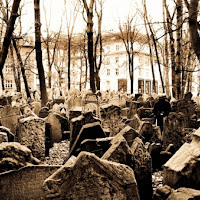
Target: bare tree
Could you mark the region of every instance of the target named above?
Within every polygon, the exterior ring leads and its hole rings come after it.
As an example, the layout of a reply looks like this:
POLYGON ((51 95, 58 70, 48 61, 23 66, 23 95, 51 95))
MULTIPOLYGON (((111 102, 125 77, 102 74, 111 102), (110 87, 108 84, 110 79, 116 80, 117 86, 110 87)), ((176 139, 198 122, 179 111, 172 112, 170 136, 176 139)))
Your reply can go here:
POLYGON ((0 74, 2 83, 2 87, 3 91, 5 89, 4 85, 3 68, 8 54, 8 50, 10 45, 11 40, 14 29, 15 22, 17 17, 18 17, 18 10, 20 2, 20 0, 16 0, 13 2, 12 9, 9 20, 8 21, 6 31, 4 38, 2 49, 2 51, 0 57, 0 74))
POLYGON ((37 66, 39 77, 40 84, 41 102, 42 106, 45 106, 48 101, 48 98, 46 88, 45 77, 43 65, 42 61, 42 57, 41 40, 41 30, 40 13, 40 0, 34 0, 35 19, 35 42, 36 58, 37 66))
POLYGON ((90 0, 89 6, 86 0, 82 0, 84 8, 85 13, 86 11, 87 19, 87 37, 88 55, 89 64, 90 74, 90 87, 93 93, 95 93, 96 89, 95 84, 95 80, 94 63, 94 57, 93 40, 93 17, 94 1, 96 0, 90 0))
POLYGON ((79 5, 77 1, 76 0, 74 4, 74 2, 70 0, 64 0, 65 8, 67 8, 67 2, 70 8, 73 7, 73 8, 69 10, 73 11, 71 13, 70 11, 65 9, 66 16, 67 16, 66 22, 67 26, 67 42, 68 58, 68 90, 70 90, 71 86, 70 74, 71 64, 71 42, 73 34, 75 24, 79 10, 79 5), (69 16, 68 14, 69 13, 69 16))
POLYGON ((163 93, 165 93, 165 89, 163 80, 161 68, 160 63, 158 52, 157 43, 156 36, 152 26, 151 27, 151 23, 150 23, 148 18, 146 4, 146 0, 143 0, 143 5, 144 13, 147 24, 148 24, 152 39, 156 55, 158 66, 159 71, 160 75, 161 85, 162 83, 162 89, 163 93))
POLYGON ((96 0, 95 3, 95 12, 97 16, 97 26, 98 24, 97 30, 97 34, 94 49, 94 58, 95 74, 96 86, 97 90, 100 90, 100 79, 99 72, 101 67, 102 61, 102 54, 103 50, 102 43, 102 29, 101 31, 102 23, 103 11, 103 7, 104 1, 102 0, 96 0), (99 55, 97 55, 98 43, 99 45, 99 55), (97 64, 97 59, 99 56, 99 61, 97 64), (98 10, 97 6, 98 8, 99 6, 99 12, 98 10), (97 4, 98 1, 98 6, 97 4))

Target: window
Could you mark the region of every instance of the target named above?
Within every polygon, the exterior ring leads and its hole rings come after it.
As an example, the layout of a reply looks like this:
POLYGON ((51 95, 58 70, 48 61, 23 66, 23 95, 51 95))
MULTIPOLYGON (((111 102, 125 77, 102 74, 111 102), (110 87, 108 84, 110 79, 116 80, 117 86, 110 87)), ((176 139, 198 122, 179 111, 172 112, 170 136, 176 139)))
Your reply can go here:
POLYGON ((143 55, 139 55, 139 59, 138 59, 140 64, 144 64, 144 59, 143 55))
POLYGON ((6 68, 6 73, 10 73, 14 70, 13 69, 11 65, 7 65, 6 68))
POLYGON ((158 81, 155 81, 155 93, 158 94, 158 81))
POLYGON ((116 47, 116 51, 119 51, 119 45, 117 43, 116 47))
POLYGON ((106 87, 109 91, 110 87, 110 81, 106 81, 106 87))
POLYGON ((110 76, 110 69, 107 69, 107 76, 110 76))
POLYGON ((149 57, 147 56, 145 56, 145 64, 148 65, 149 63, 149 57))
POLYGON ((115 63, 119 63, 119 57, 115 57, 115 63))
POLYGON ((151 81, 149 80, 147 81, 146 82, 145 88, 146 90, 146 94, 151 94, 151 81))
POLYGON ((116 76, 120 75, 119 74, 119 70, 118 67, 115 71, 116 76))
POLYGON ((12 88, 12 80, 6 80, 6 82, 5 87, 8 88, 12 88))
POLYGON ((139 74, 140 76, 143 75, 143 69, 141 65, 137 68, 139 69, 139 74))
POLYGON ((107 48, 107 52, 110 52, 110 46, 108 44, 107 48))
POLYGON ((138 93, 140 94, 144 94, 144 80, 138 80, 138 93))
POLYGON ((109 65, 110 63, 110 58, 106 58, 106 65, 109 65))

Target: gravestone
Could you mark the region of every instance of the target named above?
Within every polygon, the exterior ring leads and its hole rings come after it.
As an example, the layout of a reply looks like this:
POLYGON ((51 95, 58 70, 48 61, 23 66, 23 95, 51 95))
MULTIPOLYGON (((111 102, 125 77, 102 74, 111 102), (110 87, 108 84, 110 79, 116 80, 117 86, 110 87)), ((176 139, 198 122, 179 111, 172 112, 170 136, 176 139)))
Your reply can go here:
POLYGON ((80 146, 82 141, 84 141, 86 139, 92 139, 101 138, 105 138, 106 136, 100 124, 100 122, 94 122, 90 123, 87 123, 81 127, 81 129, 79 133, 75 139, 75 140, 70 150, 68 158, 69 157, 74 154, 76 157, 81 150, 80 146))
POLYGON ((20 116, 20 108, 18 107, 12 107, 9 105, 4 106, 1 110, 0 108, 0 119, 1 125, 6 127, 10 129, 10 131, 14 134, 16 133, 16 129, 18 122, 18 120, 20 116))
POLYGON ((6 133, 2 132, 0 132, 0 143, 4 142, 8 142, 8 138, 6 133))
POLYGON ((0 144, 0 173, 3 172, 11 170, 15 170, 27 165, 35 165, 39 164, 40 161, 37 159, 33 157, 31 150, 27 148, 27 147, 16 142, 8 142, 10 143, 5 142, 0 144))
POLYGON ((127 126, 119 132, 116 136, 123 136, 126 140, 129 146, 130 148, 132 144, 136 137, 141 137, 139 134, 139 133, 129 126, 127 126))
POLYGON ((132 117, 133 118, 128 120, 124 123, 128 125, 137 131, 139 131, 140 125, 141 127, 142 122, 137 114, 136 114, 132 117))
POLYGON ((62 115, 55 112, 50 112, 46 119, 45 118, 45 122, 50 123, 51 125, 51 134, 50 138, 51 144, 52 146, 54 142, 60 142, 63 137, 63 132, 65 131, 69 131, 68 119, 63 116, 62 115))
POLYGON ((33 102, 31 103, 33 112, 38 116, 39 116, 39 113, 41 109, 41 103, 39 102, 33 102))
POLYGON ((111 145, 110 143, 113 138, 114 137, 107 137, 105 138, 88 139, 86 139, 82 141, 80 146, 81 150, 81 151, 85 151, 93 153, 99 157, 102 157, 104 153, 108 150, 111 145))
POLYGON ((105 160, 107 160, 123 164, 127 165, 133 169, 134 169, 135 163, 134 156, 131 151, 130 147, 129 147, 127 142, 123 136, 121 135, 116 135, 111 141, 111 145, 110 147, 101 158, 105 160))
POLYGON ((163 184, 166 184, 173 188, 186 187, 197 189, 200 189, 200 158, 199 160, 200 154, 200 128, 195 132, 193 133, 192 138, 193 138, 191 143, 184 143, 178 151, 169 159, 167 163, 165 163, 163 170, 163 184))
POLYGON ((8 142, 14 142, 15 138, 15 135, 12 133, 11 133, 10 129, 7 128, 3 126, 0 126, 0 132, 6 133, 7 134, 8 142))
POLYGON ((47 107, 42 107, 39 113, 39 117, 42 118, 46 118, 48 116, 49 112, 49 108, 47 107))
POLYGON ((131 101, 129 109, 127 116, 128 119, 132 119, 132 118, 136 113, 137 115, 137 112, 138 108, 142 105, 138 102, 136 101, 131 101))
POLYGON ((19 120, 19 125, 17 137, 20 144, 25 145, 32 151, 33 155, 34 156, 39 159, 43 160, 45 156, 45 122, 43 119, 36 117, 31 117, 33 116, 25 118, 19 120))
POLYGON ((102 125, 103 129, 109 129, 110 131, 110 135, 108 136, 113 136, 117 134, 120 130, 120 128, 121 116, 120 118, 121 109, 120 107, 115 105, 108 104, 100 107, 100 118, 102 122, 102 125))
POLYGON ((71 148, 75 141, 78 135, 79 134, 82 127, 84 125, 88 123, 98 122, 100 121, 99 119, 94 117, 92 112, 86 112, 88 113, 83 113, 83 114, 76 118, 73 118, 70 123, 70 148, 71 148))
POLYGON ((56 198, 63 199, 71 199, 75 200, 86 199, 117 199, 138 200, 140 199, 138 193, 137 184, 132 169, 125 165, 104 160, 99 158, 93 154, 84 152, 81 152, 77 158, 75 162, 68 162, 56 172, 51 176, 45 180, 44 184, 45 194, 46 199, 52 199, 56 198))
POLYGON ((165 147, 166 149, 169 144, 173 144, 175 148, 175 150, 178 150, 182 145, 185 141, 184 136, 185 138, 185 133, 184 129, 186 125, 185 124, 184 118, 185 118, 184 114, 180 112, 179 113, 171 112, 168 116, 164 118, 163 137, 162 135, 164 149, 165 147))
POLYGON ((144 145, 141 139, 137 137, 134 141, 131 147, 132 154, 134 155, 135 166, 134 167, 134 171, 138 186, 139 193, 140 195, 140 199, 147 200, 151 199, 152 195, 153 195, 152 182, 152 173, 151 175, 152 169, 152 162, 151 157, 144 145), (145 191, 144 193, 144 189, 145 187, 145 191))

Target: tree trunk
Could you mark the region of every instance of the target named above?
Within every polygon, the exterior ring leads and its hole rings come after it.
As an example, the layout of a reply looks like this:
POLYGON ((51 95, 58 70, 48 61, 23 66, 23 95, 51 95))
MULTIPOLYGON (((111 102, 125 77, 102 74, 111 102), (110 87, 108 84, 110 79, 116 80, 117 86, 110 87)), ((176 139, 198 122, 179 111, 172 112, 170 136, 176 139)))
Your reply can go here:
POLYGON ((45 77, 43 65, 42 61, 42 57, 41 40, 41 30, 40 13, 40 7, 39 5, 40 1, 38 0, 34 0, 35 18, 35 42, 36 58, 37 66, 39 77, 40 85, 41 101, 41 105, 44 106, 45 106, 48 101, 47 91, 46 90, 45 77))
POLYGON ((14 27, 16 19, 18 16, 18 10, 20 2, 20 0, 15 0, 13 3, 10 18, 8 21, 6 31, 4 38, 2 50, 0 58, 0 72, 2 84, 2 88, 3 90, 5 89, 4 84, 3 69, 7 56, 9 47, 11 40, 12 34, 14 30, 14 27))
POLYGON ((70 70, 71 62, 71 39, 69 35, 68 38, 68 90, 70 90, 71 84, 70 76, 70 72, 71 68, 70 70))
POLYGON ((14 78, 16 86, 16 88, 17 92, 21 92, 21 86, 20 77, 20 73, 17 72, 19 71, 15 65, 15 61, 14 56, 12 43, 10 46, 10 53, 12 61, 12 66, 14 78))
POLYGON ((182 0, 177 0, 176 4, 177 16, 177 23, 176 27, 177 31, 176 30, 177 36, 177 43, 176 41, 177 46, 176 59, 176 71, 175 69, 176 75, 176 99, 180 99, 181 97, 181 47, 182 31, 182 0))
POLYGON ((163 25, 165 33, 164 40, 164 54, 163 59, 164 63, 165 77, 165 82, 166 92, 166 96, 168 97, 170 96, 169 81, 169 53, 168 49, 169 45, 168 44, 167 29, 166 23, 165 10, 165 0, 163 0, 163 25))
POLYGON ((30 91, 29 92, 28 82, 26 77, 25 70, 22 60, 21 56, 19 51, 15 40, 13 38, 12 41, 17 57, 21 70, 24 83, 26 93, 27 97, 27 98, 31 98, 30 91))
POLYGON ((197 23, 198 10, 199 0, 192 0, 190 1, 189 10, 189 27, 190 37, 192 45, 192 47, 200 62, 200 37, 198 31, 198 21, 197 23))
MULTIPOLYGON (((49 41, 47 41, 46 44, 47 55, 48 63, 48 83, 50 89, 51 87, 51 74, 52 76, 51 71, 51 65, 50 56, 49 41)), ((47 36, 47 40, 49 40, 49 36, 47 36)))
POLYGON ((175 54, 174 39, 172 27, 172 22, 168 8, 166 4, 166 0, 164 0, 164 5, 166 10, 167 20, 167 27, 169 35, 170 41, 170 53, 171 61, 172 77, 172 97, 176 98, 176 90, 175 71, 176 65, 175 54))

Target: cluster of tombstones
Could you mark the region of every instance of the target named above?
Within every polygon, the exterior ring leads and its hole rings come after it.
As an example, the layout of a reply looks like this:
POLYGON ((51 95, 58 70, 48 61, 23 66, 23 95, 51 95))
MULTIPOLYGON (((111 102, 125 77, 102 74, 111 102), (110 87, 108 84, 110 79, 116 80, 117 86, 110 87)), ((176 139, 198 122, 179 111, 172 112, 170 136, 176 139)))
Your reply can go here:
MULTIPOLYGON (((70 148, 65 160, 63 168, 58 171, 45 181, 46 194, 46 198, 58 198, 58 196, 67 199, 78 199, 78 194, 87 195, 83 189, 86 185, 82 179, 88 178, 88 182, 97 181, 102 187, 98 195, 108 195, 112 195, 108 198, 115 199, 114 194, 121 195, 121 199, 131 195, 130 199, 151 199, 153 194, 152 183, 152 171, 160 170, 164 164, 167 174, 171 169, 170 164, 175 165, 173 162, 169 163, 171 157, 176 154, 181 146, 186 142, 196 145, 198 139, 193 140, 189 130, 199 128, 199 118, 198 107, 192 99, 191 94, 187 94, 183 99, 176 101, 171 101, 163 96, 155 98, 142 96, 136 97, 124 95, 111 95, 107 94, 102 99, 102 94, 94 95, 94 98, 90 97, 87 102, 82 95, 72 94, 64 98, 56 99, 49 101, 45 107, 42 107, 39 101, 28 102, 23 100, 17 104, 11 100, 15 98, 5 97, 0 100, 0 120, 2 127, 0 130, 0 142, 17 142, 27 147, 32 151, 33 157, 43 160, 49 154, 49 150, 53 145, 53 143, 66 139, 70 139, 70 148), (73 170, 75 185, 68 183, 73 170), (133 170, 129 174, 132 179, 128 182, 128 177, 124 173, 128 170, 133 170), (69 187, 73 192, 65 194, 69 187), (75 191, 81 188, 84 194, 75 191), (84 168, 88 173, 81 173, 84 168), (79 171, 78 175, 75 175, 78 169, 79 171), (111 183, 115 185, 111 187, 111 183), (123 190, 126 186, 127 190, 123 190), (73 198, 73 194, 77 196, 73 198)), ((175 184, 169 184, 169 176, 164 175, 166 184, 173 188, 175 184)), ((159 199, 159 191, 156 191, 154 197, 159 199)), ((89 194, 91 199, 96 194, 94 193, 89 194)), ((170 191, 165 197, 173 192, 171 188, 170 191)), ((177 184, 176 188, 180 186, 188 186, 177 184)), ((177 175, 178 180, 183 178, 177 175)))

